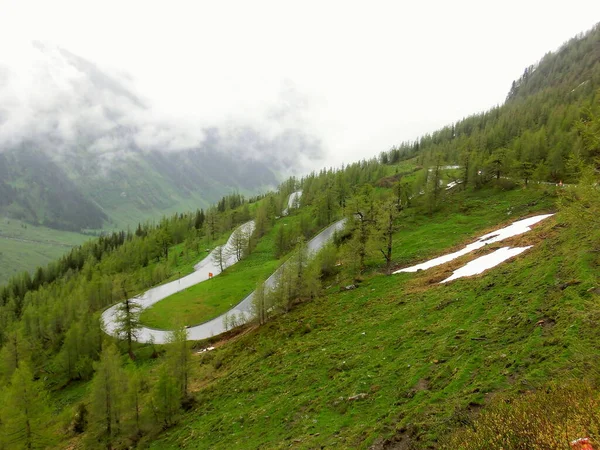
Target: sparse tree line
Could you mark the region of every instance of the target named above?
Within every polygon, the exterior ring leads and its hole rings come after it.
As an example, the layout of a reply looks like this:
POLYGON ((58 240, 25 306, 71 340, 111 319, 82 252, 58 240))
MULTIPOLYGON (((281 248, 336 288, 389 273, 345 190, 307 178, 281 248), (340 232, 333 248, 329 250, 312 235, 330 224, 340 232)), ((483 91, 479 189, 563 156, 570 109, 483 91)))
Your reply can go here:
MULTIPOLYGON (((345 228, 340 232, 334 234, 334 239, 314 255, 309 252, 305 237, 298 232, 293 242, 291 255, 274 275, 274 281, 258 283, 252 299, 252 319, 261 326, 272 317, 289 312, 296 304, 310 300, 320 295, 324 287, 323 282, 330 283, 340 271, 343 265, 346 273, 359 280, 370 267, 382 267, 385 273, 390 274, 393 262, 393 236, 397 232, 399 220, 403 211, 411 205, 413 184, 397 180, 392 189, 377 191, 369 182, 343 197, 343 215, 341 215, 342 205, 337 203, 331 217, 338 219, 342 217, 346 219, 345 228)), ((310 212, 322 205, 320 198, 337 197, 336 182, 323 183, 330 188, 330 192, 321 190, 310 212)), ((227 316, 224 321, 227 329, 246 322, 250 317, 232 317, 227 316)), ((323 173, 321 176, 339 180, 340 172, 323 173)))

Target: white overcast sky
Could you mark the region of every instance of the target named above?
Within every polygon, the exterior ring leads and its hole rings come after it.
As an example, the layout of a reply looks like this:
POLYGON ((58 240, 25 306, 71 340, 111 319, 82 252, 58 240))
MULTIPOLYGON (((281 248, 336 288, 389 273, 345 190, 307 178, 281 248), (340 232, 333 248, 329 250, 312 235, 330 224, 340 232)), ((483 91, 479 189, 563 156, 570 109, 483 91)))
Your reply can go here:
POLYGON ((131 76, 138 92, 165 116, 200 127, 238 121, 269 130, 269 117, 284 117, 286 126, 297 127, 321 139, 327 164, 337 164, 371 156, 404 140, 410 140, 461 118, 503 102, 512 80, 520 76, 523 69, 573 36, 600 21, 600 1, 373 1, 176 1, 60 1, 0 1, 0 48, 4 52, 16 51, 21 43, 33 40, 56 44, 93 62, 131 76))

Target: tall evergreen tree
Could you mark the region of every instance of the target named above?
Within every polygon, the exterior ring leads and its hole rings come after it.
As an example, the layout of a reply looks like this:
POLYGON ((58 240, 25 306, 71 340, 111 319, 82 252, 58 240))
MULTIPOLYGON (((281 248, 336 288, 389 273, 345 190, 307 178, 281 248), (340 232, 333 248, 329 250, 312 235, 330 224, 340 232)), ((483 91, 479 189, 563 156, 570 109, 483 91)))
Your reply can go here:
POLYGON ((187 330, 185 327, 180 327, 171 332, 167 349, 167 361, 171 375, 176 380, 180 393, 180 397, 183 401, 187 401, 189 393, 190 356, 190 349, 187 330))
POLYGON ((138 368, 132 365, 129 369, 128 379, 127 400, 127 409, 130 414, 130 427, 133 431, 134 440, 142 436, 142 413, 143 397, 144 381, 142 373, 138 368))
POLYGON ((219 266, 221 273, 226 267, 227 260, 228 258, 227 253, 225 250, 225 244, 221 245, 220 245, 215 248, 212 254, 212 260, 215 264, 219 266))
POLYGON ((368 251, 367 245, 371 236, 376 217, 375 201, 373 188, 369 185, 364 185, 360 192, 352 199, 349 218, 352 230, 351 251, 353 258, 357 258, 357 272, 361 274, 365 271, 365 261, 368 251))
POLYGON ((149 402, 152 413, 157 425, 161 426, 164 429, 168 428, 174 424, 181 409, 181 391, 176 379, 171 375, 168 364, 164 363, 159 369, 159 376, 157 381, 154 385, 152 389, 149 402))
POLYGON ((100 360, 96 367, 96 372, 92 381, 90 397, 90 444, 103 446, 110 450, 121 436, 124 413, 124 404, 126 397, 127 383, 117 348, 113 345, 108 345, 103 348, 100 360))
POLYGON ((378 248, 385 260, 385 264, 386 274, 390 275, 392 264, 393 240, 393 236, 396 230, 396 220, 400 212, 393 200, 384 201, 380 206, 380 210, 377 215, 376 232, 374 233, 378 248))
POLYGON ((128 353, 131 359, 136 359, 133 350, 133 342, 137 339, 137 335, 141 327, 139 317, 141 310, 141 305, 129 297, 129 292, 125 286, 125 279, 119 278, 116 285, 117 293, 121 300, 116 309, 116 335, 126 341, 128 353))
POLYGON ((252 311, 254 316, 260 325, 266 324, 267 319, 267 312, 268 308, 267 303, 267 295, 266 288, 264 282, 259 282, 254 292, 252 299, 252 311))
POLYGON ((0 449, 3 445, 8 449, 33 449, 49 447, 51 442, 47 428, 50 415, 48 394, 42 382, 34 380, 29 364, 22 362, 12 375, 10 383, 0 395, 0 449))
POLYGON ((239 262, 246 255, 248 246, 249 237, 248 233, 241 228, 237 228, 233 233, 231 239, 231 246, 230 251, 232 255, 239 262))

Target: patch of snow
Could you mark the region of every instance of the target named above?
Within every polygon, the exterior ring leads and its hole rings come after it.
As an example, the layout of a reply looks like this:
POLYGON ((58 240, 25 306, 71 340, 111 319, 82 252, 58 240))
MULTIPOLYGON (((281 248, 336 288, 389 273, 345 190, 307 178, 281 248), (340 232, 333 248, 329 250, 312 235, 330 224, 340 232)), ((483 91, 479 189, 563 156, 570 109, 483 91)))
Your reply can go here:
POLYGON ((580 87, 584 85, 590 81, 591 80, 587 80, 581 83, 571 91, 571 93, 578 89, 580 87))
POLYGON ((460 180, 456 180, 451 182, 446 185, 446 190, 449 190, 455 187, 463 181, 460 180))
MULTIPOLYGON (((458 169, 462 166, 456 165, 447 165, 445 166, 440 166, 440 170, 451 170, 458 169)), ((431 173, 434 169, 435 168, 431 167, 427 170, 431 173)))
POLYGON ((215 347, 211 346, 210 347, 204 348, 196 352, 197 354, 201 354, 206 352, 211 351, 215 349, 215 347))
POLYGON ((406 268, 400 269, 394 272, 394 274, 405 272, 416 272, 419 270, 423 270, 438 266, 446 263, 483 247, 488 244, 499 242, 504 240, 530 231, 532 226, 545 219, 552 216, 554 214, 546 214, 532 217, 515 222, 508 226, 499 230, 492 232, 480 237, 474 242, 468 245, 463 249, 453 253, 441 256, 420 264, 406 268))
POLYGON ((482 256, 471 261, 464 266, 454 271, 453 275, 439 283, 445 283, 462 277, 466 277, 480 274, 489 269, 494 267, 507 260, 522 253, 533 246, 528 246, 526 247, 517 247, 513 248, 507 247, 503 247, 487 255, 482 256))

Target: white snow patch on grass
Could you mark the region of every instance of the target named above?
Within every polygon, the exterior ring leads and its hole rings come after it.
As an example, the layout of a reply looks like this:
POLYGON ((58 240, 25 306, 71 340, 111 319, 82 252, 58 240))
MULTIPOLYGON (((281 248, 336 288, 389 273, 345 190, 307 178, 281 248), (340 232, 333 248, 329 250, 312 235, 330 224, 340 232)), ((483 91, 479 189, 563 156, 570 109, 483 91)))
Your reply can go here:
POLYGON ((466 277, 480 274, 489 269, 492 268, 509 259, 520 254, 533 246, 528 246, 526 247, 517 247, 513 248, 507 247, 503 247, 487 255, 482 256, 471 261, 464 266, 458 269, 448 278, 439 283, 445 283, 462 277, 466 277))
POLYGON ((502 241, 511 237, 519 235, 530 231, 532 226, 545 219, 552 216, 553 214, 544 214, 517 221, 506 227, 492 232, 480 237, 474 242, 468 245, 463 249, 453 253, 447 254, 417 265, 395 271, 394 274, 405 272, 416 272, 419 270, 423 270, 438 266, 446 263, 483 247, 486 245, 502 241))

